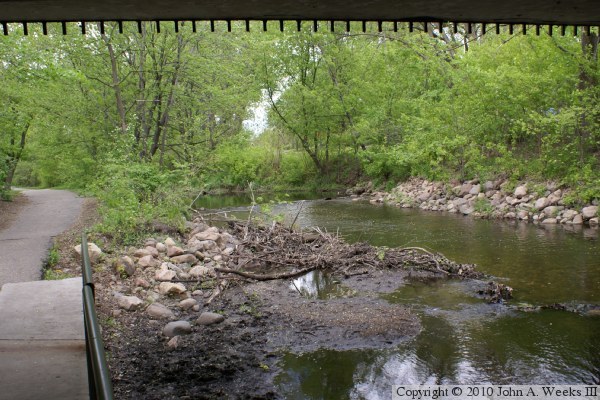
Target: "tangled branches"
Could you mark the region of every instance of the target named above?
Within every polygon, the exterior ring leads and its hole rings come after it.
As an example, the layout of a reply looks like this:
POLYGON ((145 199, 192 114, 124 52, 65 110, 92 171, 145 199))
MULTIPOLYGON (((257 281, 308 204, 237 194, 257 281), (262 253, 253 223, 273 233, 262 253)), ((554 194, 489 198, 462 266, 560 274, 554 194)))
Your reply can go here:
POLYGON ((465 278, 479 278, 483 275, 476 271, 473 264, 459 264, 449 260, 441 254, 436 254, 420 247, 394 248, 379 248, 363 243, 348 244, 338 237, 315 228, 311 231, 294 231, 276 223, 269 226, 260 226, 230 220, 229 226, 234 236, 245 238, 238 247, 229 264, 229 268, 217 268, 218 272, 235 274, 247 279, 260 280, 286 279, 295 277, 316 269, 327 270, 347 277, 376 270, 389 269, 418 269, 450 276, 465 278), (258 272, 248 272, 249 269, 258 272))

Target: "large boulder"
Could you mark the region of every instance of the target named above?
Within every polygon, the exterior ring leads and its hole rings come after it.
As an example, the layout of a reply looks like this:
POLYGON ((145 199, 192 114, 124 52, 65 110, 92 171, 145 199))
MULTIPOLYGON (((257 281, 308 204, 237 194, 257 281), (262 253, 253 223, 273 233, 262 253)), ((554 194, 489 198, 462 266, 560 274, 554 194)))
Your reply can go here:
POLYGON ((163 335, 169 337, 173 337, 181 335, 186 335, 191 333, 191 324, 187 321, 175 321, 173 322, 169 322, 163 329, 163 335))
POLYGON ((171 261, 176 264, 183 264, 185 263, 190 264, 194 264, 199 261, 198 260, 193 254, 182 254, 184 255, 180 255, 173 257, 171 257, 171 261))
POLYGON ((475 211, 473 206, 469 204, 464 204, 459 207, 460 214, 461 213, 464 215, 469 215, 473 213, 475 211))
POLYGON ((128 276, 130 276, 134 275, 136 269, 134 261, 128 256, 124 256, 120 258, 114 263, 114 269, 116 273, 120 274, 124 273, 128 276))
POLYGON ((187 298, 189 299, 185 299, 179 302, 179 307, 183 310, 188 310, 192 308, 198 304, 197 300, 196 300, 192 298, 187 298))
POLYGON ((543 212, 546 216, 553 217, 557 215, 559 211, 560 211, 558 206, 547 206, 543 211, 543 212))
POLYGON ((478 195, 481 191, 481 185, 479 184, 475 184, 477 185, 473 185, 473 186, 469 192, 469 194, 476 195, 478 195))
POLYGON ((156 270, 155 275, 155 280, 160 281, 171 281, 176 277, 177 273, 174 271, 169 269, 167 263, 163 263, 160 268, 161 269, 156 270))
POLYGON ((534 205, 535 209, 540 210, 542 210, 548 206, 549 206, 549 201, 547 197, 542 197, 537 200, 536 201, 534 205))
POLYGON ((119 295, 118 300, 119 307, 128 311, 134 311, 138 309, 143 304, 142 300, 135 296, 120 296, 119 295))
MULTIPOLYGON (((91 263, 94 263, 100 259, 100 258, 103 254, 102 250, 94 243, 92 242, 88 242, 88 252, 91 263)), ((74 246, 74 250, 79 257, 81 257, 81 244, 74 246)))
POLYGON ((597 216, 598 216, 598 206, 589 206, 583 208, 581 213, 584 220, 588 220, 597 216))
POLYGON ((173 257, 181 255, 185 253, 185 251, 181 248, 177 246, 168 246, 167 249, 167 256, 169 257, 173 257))
POLYGON ((548 205, 557 205, 560 200, 561 200, 562 196, 562 191, 559 189, 552 193, 547 197, 548 201, 548 205))
POLYGON ((521 185, 516 188, 514 192, 514 196, 518 198, 521 198, 527 195, 528 191, 527 186, 525 185, 521 185))
POLYGON ((175 314, 167 307, 159 303, 153 303, 146 309, 146 313, 153 318, 158 319, 171 319, 175 318, 175 314))
POLYGON ((138 260, 138 265, 143 268, 154 267, 158 266, 158 262, 152 255, 148 255, 143 257, 138 260))
POLYGON ((198 318, 196 321, 197 324, 202 325, 210 325, 214 324, 219 323, 225 320, 224 316, 220 314, 209 312, 203 312, 198 318))
POLYGON ((163 295, 181 294, 186 292, 187 290, 185 286, 183 284, 179 283, 162 282, 159 286, 159 292, 163 295))
POLYGON ((461 185, 459 190, 458 191, 457 196, 462 197, 470 193, 470 192, 473 187, 473 185, 469 183, 463 183, 465 184, 461 185))

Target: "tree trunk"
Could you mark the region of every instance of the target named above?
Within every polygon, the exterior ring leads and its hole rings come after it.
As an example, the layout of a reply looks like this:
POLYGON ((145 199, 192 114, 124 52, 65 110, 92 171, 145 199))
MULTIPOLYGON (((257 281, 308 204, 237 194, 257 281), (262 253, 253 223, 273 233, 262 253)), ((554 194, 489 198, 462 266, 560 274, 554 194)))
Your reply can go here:
MULTIPOLYGON (((598 84, 594 69, 598 68, 598 53, 599 35, 588 31, 584 29, 581 34, 581 43, 584 60, 581 64, 579 75, 578 89, 580 90, 582 103, 586 102, 585 92, 598 84)), ((590 124, 587 113, 584 109, 580 116, 580 122, 576 131, 578 142, 580 163, 584 163, 587 154, 589 150, 593 150, 594 145, 590 143, 592 134, 590 124)))
POLYGON ((11 189, 12 183, 17 166, 21 158, 26 142, 26 137, 30 126, 30 122, 27 122, 23 130, 22 130, 18 149, 15 149, 15 139, 13 136, 11 139, 11 149, 8 153, 9 158, 7 175, 6 175, 4 183, 4 190, 8 191, 11 189))
POLYGON ((103 33, 101 36, 107 47, 109 55, 111 67, 112 85, 113 89, 115 93, 117 110, 119 118, 120 129, 122 133, 125 133, 127 129, 126 120, 125 107, 124 107, 119 78, 118 73, 118 69, 116 57, 114 50, 109 38, 103 33))

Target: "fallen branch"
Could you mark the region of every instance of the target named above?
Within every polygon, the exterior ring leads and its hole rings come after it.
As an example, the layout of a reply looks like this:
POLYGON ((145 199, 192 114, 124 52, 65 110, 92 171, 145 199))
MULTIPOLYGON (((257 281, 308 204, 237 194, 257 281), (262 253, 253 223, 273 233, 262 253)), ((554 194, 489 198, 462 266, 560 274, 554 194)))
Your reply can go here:
POLYGON ((216 267, 215 271, 234 274, 241 276, 245 278, 253 279, 259 281, 264 281, 273 280, 294 278, 305 274, 318 268, 316 266, 312 266, 298 271, 288 273, 276 274, 270 274, 262 275, 244 272, 231 269, 227 268, 216 267))

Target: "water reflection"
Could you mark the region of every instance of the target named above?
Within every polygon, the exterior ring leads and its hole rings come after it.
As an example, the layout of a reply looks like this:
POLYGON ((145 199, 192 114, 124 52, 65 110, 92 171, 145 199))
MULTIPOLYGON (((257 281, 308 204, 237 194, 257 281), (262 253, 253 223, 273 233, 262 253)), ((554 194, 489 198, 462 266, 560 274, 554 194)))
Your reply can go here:
POLYGON ((315 270, 293 280, 289 289, 298 291, 303 296, 307 298, 326 300, 331 298, 350 297, 356 295, 355 291, 342 285, 337 279, 330 275, 319 270, 315 270))

